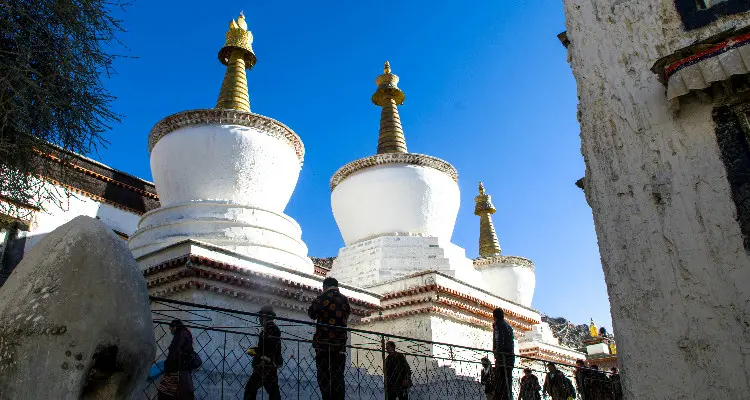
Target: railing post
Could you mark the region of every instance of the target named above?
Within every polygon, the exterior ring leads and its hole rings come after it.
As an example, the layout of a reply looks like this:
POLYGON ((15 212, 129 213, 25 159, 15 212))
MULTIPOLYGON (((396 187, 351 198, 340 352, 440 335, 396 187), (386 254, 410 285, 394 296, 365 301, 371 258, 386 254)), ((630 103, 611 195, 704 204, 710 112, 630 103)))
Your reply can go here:
POLYGON ((388 398, 387 383, 386 358, 385 353, 386 353, 385 346, 385 336, 381 334, 381 351, 382 369, 383 373, 384 395, 385 400, 389 400, 388 398))
POLYGON ((225 374, 226 352, 227 336, 227 332, 224 332, 223 344, 222 359, 222 365, 221 386, 221 397, 223 400, 224 396, 224 388, 225 374))
POLYGON ((297 359, 296 357, 297 365, 297 399, 299 400, 300 398, 300 388, 301 384, 300 373, 300 364, 301 358, 300 347, 300 343, 301 342, 297 341, 297 359))
MULTIPOLYGON (((358 399, 362 399, 361 390, 361 366, 359 362, 359 355, 360 351, 356 349, 355 355, 356 359, 355 361, 357 369, 357 387, 358 399)), ((354 349, 351 350, 354 351, 354 349)))
MULTIPOLYGON (((428 389, 428 400, 432 398, 431 397, 432 390, 430 390, 429 374, 428 361, 427 356, 425 356, 424 359, 425 368, 426 386, 428 389)), ((426 348, 431 351, 430 349, 432 348, 428 347, 426 348)))

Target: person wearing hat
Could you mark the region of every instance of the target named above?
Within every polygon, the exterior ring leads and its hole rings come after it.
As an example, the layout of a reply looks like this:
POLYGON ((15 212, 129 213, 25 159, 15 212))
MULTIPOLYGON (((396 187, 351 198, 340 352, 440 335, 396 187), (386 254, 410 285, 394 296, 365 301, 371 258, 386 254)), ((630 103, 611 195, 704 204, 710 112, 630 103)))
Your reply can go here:
POLYGON ((169 329, 173 336, 168 349, 167 357, 164 363, 164 368, 163 375, 157 384, 158 400, 190 400, 194 399, 194 388, 191 373, 190 366, 185 365, 185 361, 190 355, 194 353, 193 344, 193 338, 191 333, 182 320, 176 319, 169 323, 169 329))
POLYGON ((244 400, 256 399, 258 390, 262 387, 267 391, 269 400, 281 400, 277 369, 282 366, 283 360, 280 336, 282 332, 274 322, 276 315, 271 306, 266 305, 262 307, 258 313, 262 329, 259 335, 257 346, 252 348, 248 349, 247 353, 253 357, 252 364, 253 372, 245 385, 244 400))
POLYGON ((345 396, 345 381, 347 330, 341 328, 346 328, 351 311, 348 299, 339 291, 337 279, 328 277, 323 280, 323 293, 314 299, 308 311, 308 316, 317 322, 316 329, 313 339, 313 348, 315 348, 317 377, 322 400, 343 400, 345 396))

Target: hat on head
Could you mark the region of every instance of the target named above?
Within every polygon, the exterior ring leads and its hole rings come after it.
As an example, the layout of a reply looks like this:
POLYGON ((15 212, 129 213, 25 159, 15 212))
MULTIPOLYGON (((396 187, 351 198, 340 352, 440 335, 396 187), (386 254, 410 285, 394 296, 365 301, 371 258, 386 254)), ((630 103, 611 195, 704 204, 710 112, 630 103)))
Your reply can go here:
POLYGON ((262 307, 261 308, 258 313, 262 315, 265 315, 275 317, 276 315, 271 305, 266 305, 262 307))

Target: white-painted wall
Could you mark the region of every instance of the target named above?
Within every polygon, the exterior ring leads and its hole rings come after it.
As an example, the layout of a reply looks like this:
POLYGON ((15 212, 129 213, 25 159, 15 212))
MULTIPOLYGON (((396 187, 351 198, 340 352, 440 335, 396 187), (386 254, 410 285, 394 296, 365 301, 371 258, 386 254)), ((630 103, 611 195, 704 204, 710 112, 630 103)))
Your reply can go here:
POLYGON ((334 216, 344 240, 347 245, 380 235, 407 234, 438 237, 449 241, 452 235, 460 203, 460 192, 457 184, 450 176, 434 168, 404 164, 386 164, 365 169, 350 175, 336 186, 331 195, 331 202, 334 216))
MULTIPOLYGON (((73 193, 66 194, 63 188, 57 187, 60 200, 59 205, 48 200, 43 203, 43 210, 34 213, 30 223, 30 228, 26 236, 25 252, 29 251, 43 236, 80 215, 98 218, 112 229, 130 235, 136 231, 140 215, 120 209, 106 203, 101 203, 91 198, 81 194, 73 193)), ((53 190, 54 185, 50 183, 45 183, 53 190)))
POLYGON ((578 87, 581 148, 586 164, 585 190, 594 218, 609 297, 626 399, 745 399, 750 391, 750 261, 745 251, 724 166, 720 158, 711 114, 713 105, 691 96, 680 100, 680 111, 670 112, 664 88, 651 68, 655 61, 689 45, 723 31, 748 25, 748 14, 724 18, 704 28, 685 32, 673 1, 649 0, 564 0, 570 61, 578 87))

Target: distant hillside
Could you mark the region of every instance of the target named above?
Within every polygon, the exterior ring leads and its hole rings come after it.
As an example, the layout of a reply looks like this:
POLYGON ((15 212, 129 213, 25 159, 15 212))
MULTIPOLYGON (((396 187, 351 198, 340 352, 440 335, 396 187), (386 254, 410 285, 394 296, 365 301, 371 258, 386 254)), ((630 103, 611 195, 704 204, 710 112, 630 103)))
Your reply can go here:
MULTIPOLYGON (((542 321, 548 323, 554 335, 560 342, 560 344, 574 349, 579 349, 585 346, 583 342, 585 339, 589 338, 589 326, 586 324, 575 325, 566 319, 561 317, 557 318, 544 315, 541 317, 542 321)), ((607 333, 606 337, 613 338, 611 334, 607 333)))

